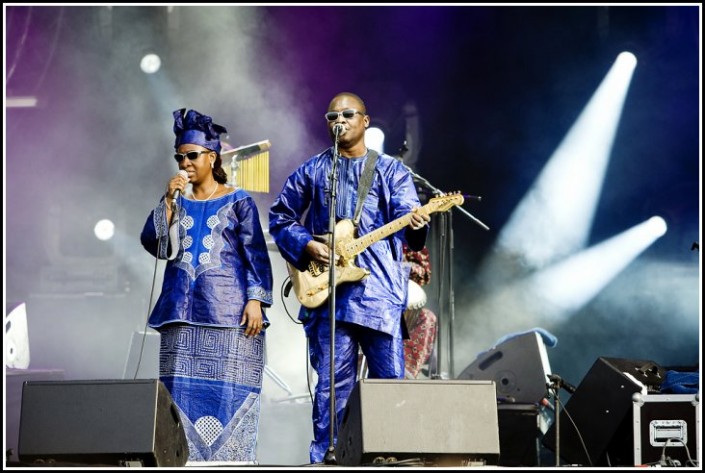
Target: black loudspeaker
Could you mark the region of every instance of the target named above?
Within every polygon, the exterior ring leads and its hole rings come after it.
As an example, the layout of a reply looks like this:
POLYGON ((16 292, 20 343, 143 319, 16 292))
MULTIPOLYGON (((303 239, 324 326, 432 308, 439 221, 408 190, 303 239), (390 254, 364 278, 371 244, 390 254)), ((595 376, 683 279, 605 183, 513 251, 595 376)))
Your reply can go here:
POLYGON ((498 409, 498 419, 500 446, 500 455, 498 465, 503 466, 521 466, 525 467, 532 466, 540 466, 540 440, 547 428, 548 424, 543 408, 532 404, 499 404, 498 409))
POLYGON ((509 339, 479 355, 476 360, 464 369, 457 379, 480 380, 491 380, 495 382, 498 396, 503 401, 538 405, 547 393, 547 375, 551 373, 545 345, 538 332, 529 332, 509 339))
POLYGON ((356 385, 349 398, 340 421, 335 452, 338 465, 357 466, 374 464, 378 466, 417 459, 426 465, 441 466, 465 466, 489 464, 496 465, 499 454, 498 420, 495 385, 490 381, 361 379, 356 385))
MULTIPOLYGON (((658 392, 666 371, 651 361, 600 357, 595 362, 561 411, 559 417, 559 455, 563 461, 573 464, 588 466, 633 466, 633 435, 631 421, 634 394, 642 392, 658 392)), ((556 430, 554 422, 543 437, 543 444, 552 451, 556 451, 556 430)))
POLYGON ((178 410, 162 381, 150 380, 35 381, 24 382, 18 448, 20 462, 45 465, 50 463, 112 466, 184 466, 188 458, 188 446, 178 410))
POLYGON ((19 436, 23 386, 26 381, 58 381, 64 379, 64 373, 60 370, 48 370, 18 369, 6 368, 6 396, 5 400, 6 404, 5 420, 6 434, 6 459, 10 462, 19 462, 18 451, 18 444, 19 436))

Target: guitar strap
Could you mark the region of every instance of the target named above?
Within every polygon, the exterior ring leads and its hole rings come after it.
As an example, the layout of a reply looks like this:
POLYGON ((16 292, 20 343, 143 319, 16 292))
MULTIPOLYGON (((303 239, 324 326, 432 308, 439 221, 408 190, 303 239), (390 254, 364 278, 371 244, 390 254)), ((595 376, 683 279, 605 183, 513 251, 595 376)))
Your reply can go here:
POLYGON ((367 160, 360 179, 358 191, 358 196, 355 213, 353 221, 355 227, 358 226, 361 214, 361 210, 368 193, 373 178, 375 165, 378 155, 378 154, 375 150, 369 149, 367 160))

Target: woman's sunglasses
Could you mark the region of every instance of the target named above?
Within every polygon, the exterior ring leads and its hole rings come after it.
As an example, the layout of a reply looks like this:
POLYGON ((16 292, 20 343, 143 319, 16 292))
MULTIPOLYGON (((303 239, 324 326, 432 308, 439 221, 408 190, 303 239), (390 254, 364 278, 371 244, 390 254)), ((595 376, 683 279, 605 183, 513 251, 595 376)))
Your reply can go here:
POLYGON ((186 158, 187 158, 191 161, 197 160, 200 155, 205 153, 209 153, 211 151, 206 150, 204 151, 191 151, 184 153, 175 153, 174 155, 174 159, 179 163, 180 163, 186 158))

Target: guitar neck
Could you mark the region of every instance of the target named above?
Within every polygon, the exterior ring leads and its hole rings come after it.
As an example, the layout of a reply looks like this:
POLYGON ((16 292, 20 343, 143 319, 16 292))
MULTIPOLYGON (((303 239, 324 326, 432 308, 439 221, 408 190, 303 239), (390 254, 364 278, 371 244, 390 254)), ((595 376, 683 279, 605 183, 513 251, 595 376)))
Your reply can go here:
POLYGON ((372 244, 400 230, 409 224, 411 220, 411 213, 403 216, 357 239, 363 246, 358 252, 363 251, 372 244))
MULTIPOLYGON (((402 229, 410 223, 412 213, 409 213, 383 226, 352 241, 346 246, 347 253, 352 256, 360 253, 374 243, 402 229)), ((428 210, 429 204, 423 206, 423 210, 428 210)))
MULTIPOLYGON (((342 245, 342 256, 349 259, 365 250, 372 244, 402 229, 410 223, 413 212, 409 213, 371 232, 342 245)), ((420 208, 419 212, 429 215, 434 212, 445 211, 456 205, 461 205, 463 202, 463 196, 459 194, 450 194, 432 198, 428 203, 420 208)))

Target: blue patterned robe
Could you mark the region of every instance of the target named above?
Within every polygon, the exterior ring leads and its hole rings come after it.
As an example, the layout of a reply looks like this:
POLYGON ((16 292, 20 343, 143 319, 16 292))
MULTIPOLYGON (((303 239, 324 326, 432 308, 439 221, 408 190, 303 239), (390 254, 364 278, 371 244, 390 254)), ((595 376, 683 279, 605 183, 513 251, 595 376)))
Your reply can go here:
MULTIPOLYGON (((404 374, 402 331, 402 314, 406 307, 409 273, 409 267, 402 264, 402 245, 405 240, 414 249, 420 250, 424 245, 428 226, 414 232, 407 227, 372 244, 356 257, 355 265, 370 270, 370 275, 360 281, 341 283, 336 289, 335 389, 337 418, 342 420, 342 412, 356 380, 359 347, 367 357, 370 378, 402 378, 404 374)), ((329 229, 329 194, 333 152, 330 148, 305 162, 289 176, 269 212, 270 232, 283 257, 301 272, 305 270, 310 259, 304 249, 313 236, 327 234, 329 229)), ((361 213, 357 236, 362 236, 408 214, 420 204, 411 175, 401 162, 388 155, 380 154, 375 165, 374 176, 361 213)), ((314 439, 311 445, 310 457, 313 464, 322 461, 329 442, 330 418, 329 398, 330 386, 330 330, 328 305, 327 301, 318 307, 309 310, 302 306, 299 315, 309 340, 309 356, 318 376, 313 412, 314 439)), ((358 185, 368 155, 357 158, 339 158, 337 170, 336 222, 342 219, 353 219, 358 197, 358 185)))
MULTIPOLYGON (((243 328, 239 325, 246 302, 250 299, 260 300, 264 307, 271 306, 273 281, 271 265, 256 206, 251 196, 241 190, 206 201, 196 201, 180 198, 178 219, 174 225, 171 240, 167 226, 164 200, 152 211, 143 228, 141 242, 146 250, 162 259, 168 258, 172 248, 178 251, 166 266, 161 293, 149 318, 149 325, 161 333, 160 376, 180 410, 189 446, 189 461, 238 461, 251 462, 255 460, 260 398, 264 370, 265 340, 264 331, 255 337, 245 337, 243 328)), ((270 324, 263 313, 265 326, 270 324)))

